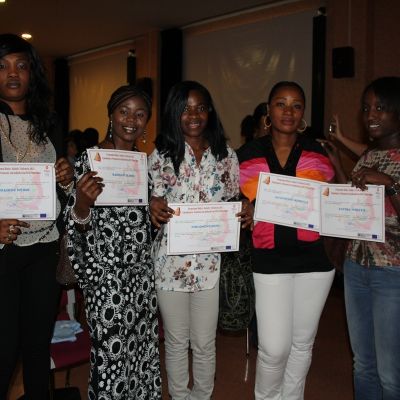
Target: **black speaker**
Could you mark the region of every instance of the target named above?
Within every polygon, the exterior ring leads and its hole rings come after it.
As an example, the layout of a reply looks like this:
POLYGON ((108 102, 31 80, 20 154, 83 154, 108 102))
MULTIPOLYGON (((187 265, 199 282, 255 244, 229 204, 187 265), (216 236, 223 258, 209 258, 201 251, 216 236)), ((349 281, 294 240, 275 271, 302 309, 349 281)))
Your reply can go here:
POLYGON ((354 48, 349 46, 345 47, 332 48, 332 62, 333 78, 347 78, 354 77, 354 48))

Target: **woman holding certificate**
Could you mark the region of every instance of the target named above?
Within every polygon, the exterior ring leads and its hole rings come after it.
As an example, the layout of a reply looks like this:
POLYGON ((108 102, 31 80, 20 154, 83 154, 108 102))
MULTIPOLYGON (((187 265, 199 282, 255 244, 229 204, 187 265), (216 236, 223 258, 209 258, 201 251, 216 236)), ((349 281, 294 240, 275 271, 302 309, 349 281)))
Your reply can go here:
MULTIPOLYGON (((252 258, 256 296, 256 311, 259 341, 256 373, 255 400, 303 400, 305 381, 311 362, 313 344, 321 314, 334 277, 334 271, 325 253, 323 244, 317 232, 264 222, 255 222, 252 235, 254 249, 252 258)), ((247 145, 240 153, 240 184, 242 193, 251 201, 255 201, 257 191, 259 172, 266 172, 293 177, 310 179, 325 182, 331 181, 334 176, 334 171, 327 155, 319 143, 303 134, 307 126, 304 119, 305 99, 304 91, 296 82, 278 82, 272 89, 268 99, 268 112, 266 123, 270 129, 270 134, 255 140, 247 145)))
POLYGON ((56 159, 62 148, 62 136, 56 128, 55 120, 50 110, 50 92, 42 64, 35 50, 28 42, 13 34, 0 34, 0 167, 13 169, 13 178, 6 187, 6 175, 2 175, 2 184, 0 215, 0 306, 3 325, 0 334, 1 349, 0 354, 0 399, 6 399, 9 384, 20 354, 22 355, 24 387, 26 398, 47 400, 50 370, 50 344, 59 297, 59 285, 56 281, 55 272, 58 259, 58 243, 59 233, 56 222, 61 210, 60 202, 57 198, 54 181, 56 180, 61 191, 69 191, 73 183, 73 169, 65 158, 56 159), (55 174, 45 174, 52 177, 45 182, 50 186, 43 187, 44 173, 39 172, 45 163, 50 173, 55 165, 55 174), (35 198, 35 194, 44 191, 52 200, 49 205, 41 203, 42 195, 35 198), (39 207, 41 211, 39 218, 25 218, 26 213, 34 213, 39 207), (41 207, 53 211, 51 219, 40 219, 46 214, 41 207), (35 170, 38 174, 24 175, 28 170, 35 170), (30 193, 29 198, 23 199, 22 192, 30 193), (22 215, 17 218, 9 218, 8 215, 22 215), (12 192, 11 199, 7 195, 7 191, 12 192), (30 205, 26 212, 24 205, 30 205), (22 198, 18 203, 17 198, 22 198))
POLYGON ((162 129, 156 140, 156 148, 149 158, 149 173, 152 192, 150 207, 152 221, 159 230, 152 249, 155 262, 156 283, 158 300, 163 320, 165 333, 166 364, 169 393, 173 400, 209 400, 212 394, 214 385, 216 353, 215 346, 218 313, 220 253, 203 254, 167 255, 167 233, 166 224, 173 215, 174 210, 169 207, 168 203, 193 203, 226 202, 239 196, 239 172, 236 154, 226 143, 224 132, 208 90, 197 82, 185 81, 174 86, 169 93, 165 109, 162 129), (189 342, 193 353, 193 389, 188 389, 189 379, 188 353, 189 342))
POLYGON ((365 191, 367 184, 385 186, 385 243, 369 241, 352 240, 347 251, 344 267, 344 276, 346 311, 351 345, 354 355, 354 387, 356 400, 391 400, 400 399, 400 365, 399 360, 400 348, 400 183, 400 77, 384 77, 374 81, 365 88, 362 98, 362 118, 371 142, 370 149, 364 152, 352 172, 352 184, 365 191))
MULTIPOLYGON (((157 309, 153 265, 150 254, 151 242, 150 220, 147 206, 123 205, 115 206, 93 206, 100 195, 110 191, 96 171, 90 169, 88 150, 84 151, 75 163, 76 189, 70 199, 68 214, 68 250, 78 283, 84 293, 87 319, 91 338, 91 368, 89 382, 89 399, 161 399, 161 384, 159 364, 157 309)), ((109 122, 107 138, 95 148, 95 159, 100 159, 105 154, 114 159, 132 156, 127 153, 135 149, 136 140, 144 136, 147 123, 151 115, 151 100, 145 93, 135 86, 122 86, 113 93, 107 105, 109 122)), ((133 174, 136 165, 131 163, 127 173, 133 174)), ((107 170, 112 169, 112 164, 108 164, 107 170)), ((147 181, 143 181, 147 192, 147 181)), ((115 174, 122 176, 116 169, 115 174)))

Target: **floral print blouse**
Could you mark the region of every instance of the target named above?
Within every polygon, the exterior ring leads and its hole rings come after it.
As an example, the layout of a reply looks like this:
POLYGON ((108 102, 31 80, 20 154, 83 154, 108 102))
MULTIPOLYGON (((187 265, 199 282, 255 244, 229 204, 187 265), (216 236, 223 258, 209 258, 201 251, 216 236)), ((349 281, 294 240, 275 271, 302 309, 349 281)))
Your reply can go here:
MULTIPOLYGON (((237 199, 239 194, 239 167, 236 154, 228 145, 228 156, 221 161, 217 161, 209 148, 205 151, 199 164, 196 163, 196 159, 192 149, 186 142, 184 159, 180 165, 178 177, 176 176, 171 158, 163 156, 155 149, 148 159, 149 178, 152 196, 163 197, 170 203, 221 202, 237 199)), ((156 289, 173 291, 194 292, 213 288, 219 279, 220 267, 220 253, 167 256, 167 230, 164 224, 159 231, 153 244, 152 253, 155 265, 156 289)))

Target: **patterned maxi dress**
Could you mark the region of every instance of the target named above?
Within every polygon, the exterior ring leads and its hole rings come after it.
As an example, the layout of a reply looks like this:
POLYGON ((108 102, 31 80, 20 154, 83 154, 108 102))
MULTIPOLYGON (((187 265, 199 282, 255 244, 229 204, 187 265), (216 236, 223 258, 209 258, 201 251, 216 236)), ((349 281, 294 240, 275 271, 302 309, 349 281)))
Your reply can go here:
MULTIPOLYGON (((68 251, 78 282, 84 293, 86 312, 92 342, 91 355, 91 368, 89 382, 89 399, 114 400, 144 400, 161 399, 161 386, 158 343, 157 304, 155 291, 153 266, 150 256, 151 239, 148 206, 112 206, 110 207, 93 207, 91 227, 85 234, 77 231, 71 218, 68 222, 68 251)), ((75 176, 77 180, 90 169, 86 151, 75 165, 75 176)), ((67 211, 67 215, 74 202, 74 196, 71 196, 67 211)))

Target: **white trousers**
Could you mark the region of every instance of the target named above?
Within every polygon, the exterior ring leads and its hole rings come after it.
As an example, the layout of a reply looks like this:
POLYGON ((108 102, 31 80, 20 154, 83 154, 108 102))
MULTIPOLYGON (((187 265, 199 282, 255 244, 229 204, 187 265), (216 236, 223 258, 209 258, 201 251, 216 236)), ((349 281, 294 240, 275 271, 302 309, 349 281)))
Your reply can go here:
POLYGON ((214 288, 193 293, 159 290, 157 291, 159 307, 162 315, 165 339, 165 356, 169 393, 173 400, 209 400, 213 392, 216 360, 216 349, 215 345, 218 316, 219 282, 214 288), (189 377, 188 352, 189 344, 192 350, 193 387, 191 391, 188 387, 189 377))
POLYGON ((254 273, 254 280, 256 296, 256 310, 258 329, 258 352, 256 369, 255 400, 302 400, 304 396, 305 381, 311 362, 313 345, 322 311, 334 277, 334 270, 327 272, 292 274, 262 274, 254 273))

